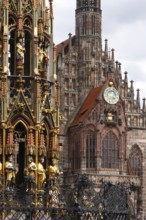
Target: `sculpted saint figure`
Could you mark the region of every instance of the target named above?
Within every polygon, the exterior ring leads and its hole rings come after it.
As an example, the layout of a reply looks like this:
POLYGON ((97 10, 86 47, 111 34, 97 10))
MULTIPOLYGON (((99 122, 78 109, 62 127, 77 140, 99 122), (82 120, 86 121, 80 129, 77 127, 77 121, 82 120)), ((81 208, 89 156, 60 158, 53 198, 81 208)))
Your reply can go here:
POLYGON ((21 37, 16 45, 17 55, 17 61, 23 63, 24 61, 24 55, 25 49, 23 44, 23 40, 21 37))
POLYGON ((0 186, 2 186, 2 164, 0 160, 0 186))
POLYGON ((39 160, 37 172, 38 182, 38 190, 41 190, 45 182, 46 178, 46 172, 43 165, 44 161, 44 157, 41 157, 39 160))
POLYGON ((26 178, 25 176, 26 181, 26 185, 27 185, 26 191, 34 191, 35 185, 36 168, 36 164, 34 163, 33 158, 34 157, 30 156, 28 158, 28 165, 26 169, 25 168, 25 172, 26 178))
POLYGON ((56 164, 57 164, 57 159, 56 158, 52 158, 52 162, 51 165, 48 166, 47 170, 48 178, 51 180, 55 181, 59 176, 60 172, 56 164))
POLYGON ((11 188, 14 183, 15 179, 15 170, 13 160, 13 156, 12 155, 8 157, 8 159, 5 164, 6 178, 6 185, 8 190, 11 188))

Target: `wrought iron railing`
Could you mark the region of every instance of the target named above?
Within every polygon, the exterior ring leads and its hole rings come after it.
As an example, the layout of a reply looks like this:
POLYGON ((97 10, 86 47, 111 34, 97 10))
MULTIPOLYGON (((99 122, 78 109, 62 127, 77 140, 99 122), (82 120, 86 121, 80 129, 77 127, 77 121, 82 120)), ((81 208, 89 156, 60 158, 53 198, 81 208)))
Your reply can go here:
POLYGON ((103 220, 130 220, 130 211, 128 205, 128 196, 124 186, 120 184, 114 185, 109 182, 103 183, 101 184, 101 188, 99 192, 96 191, 94 183, 90 181, 86 175, 80 175, 72 186, 73 187, 65 186, 53 185, 49 184, 42 190, 27 191, 25 187, 20 189, 14 187, 9 190, 4 188, 0 190, 0 220, 103 220))

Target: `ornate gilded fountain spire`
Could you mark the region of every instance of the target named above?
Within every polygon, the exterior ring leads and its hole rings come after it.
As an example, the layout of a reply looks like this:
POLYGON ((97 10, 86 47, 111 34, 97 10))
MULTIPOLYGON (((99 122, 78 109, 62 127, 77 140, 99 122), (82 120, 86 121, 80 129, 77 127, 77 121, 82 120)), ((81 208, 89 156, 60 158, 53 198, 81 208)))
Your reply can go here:
POLYGON ((0 161, 2 165, 0 176, 4 181, 6 186, 6 178, 8 169, 5 165, 11 163, 12 167, 16 168, 13 176, 14 182, 14 188, 21 187, 27 192, 35 190, 35 192, 41 190, 44 186, 39 173, 42 168, 46 178, 45 182, 49 183, 50 174, 48 172, 49 167, 53 165, 53 159, 57 159, 55 167, 57 167, 59 156, 58 136, 59 128, 59 86, 54 77, 56 65, 56 58, 53 40, 53 1, 49 0, 49 8, 47 8, 45 0, 22 0, 14 1, 2 0, 0 3, 0 84, 1 88, 0 95, 0 99, 1 103, 0 108, 0 161))

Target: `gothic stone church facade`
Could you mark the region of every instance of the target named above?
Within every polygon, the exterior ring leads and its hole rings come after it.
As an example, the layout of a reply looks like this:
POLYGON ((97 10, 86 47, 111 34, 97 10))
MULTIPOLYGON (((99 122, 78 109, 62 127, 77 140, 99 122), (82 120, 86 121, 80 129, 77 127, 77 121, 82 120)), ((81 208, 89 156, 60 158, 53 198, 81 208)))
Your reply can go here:
POLYGON ((58 80, 60 84, 61 109, 62 117, 60 132, 60 143, 62 143, 62 165, 64 168, 65 174, 68 178, 72 178, 77 174, 86 173, 98 185, 102 182, 110 182, 113 184, 122 183, 128 187, 129 184, 133 184, 137 190, 133 191, 128 197, 128 202, 131 215, 136 215, 138 219, 143 219, 146 214, 146 170, 145 166, 146 154, 146 103, 144 98, 141 108, 140 101, 140 93, 138 89, 135 93, 133 81, 129 82, 127 71, 123 74, 121 68, 121 64, 115 60, 114 48, 109 52, 107 39, 105 41, 104 50, 102 47, 102 37, 101 28, 102 18, 101 4, 100 0, 76 0, 75 23, 75 36, 69 34, 69 38, 57 45, 57 66, 58 80))

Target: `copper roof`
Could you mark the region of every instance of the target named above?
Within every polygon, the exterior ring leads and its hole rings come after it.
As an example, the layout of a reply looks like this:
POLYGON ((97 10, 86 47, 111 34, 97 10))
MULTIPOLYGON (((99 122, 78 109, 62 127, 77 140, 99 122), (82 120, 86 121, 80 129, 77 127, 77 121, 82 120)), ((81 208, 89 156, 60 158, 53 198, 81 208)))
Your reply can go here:
POLYGON ((81 123, 86 119, 88 115, 91 111, 94 106, 95 106, 97 102, 96 98, 97 99, 103 87, 104 86, 102 86, 95 88, 91 89, 88 95, 80 109, 76 116, 71 125, 72 126, 70 127, 75 126, 81 123))

